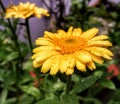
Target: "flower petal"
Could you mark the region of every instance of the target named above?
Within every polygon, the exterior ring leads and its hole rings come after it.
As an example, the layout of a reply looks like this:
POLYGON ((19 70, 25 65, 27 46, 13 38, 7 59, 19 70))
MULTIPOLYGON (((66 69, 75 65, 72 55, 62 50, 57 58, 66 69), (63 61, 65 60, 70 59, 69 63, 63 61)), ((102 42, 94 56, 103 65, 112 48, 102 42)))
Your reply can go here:
POLYGON ((88 45, 86 46, 112 46, 111 42, 107 41, 91 41, 87 43, 88 45))
POLYGON ((73 30, 72 35, 76 37, 80 37, 82 33, 82 29, 81 28, 77 28, 73 30))
POLYGON ((35 62, 40 62, 44 61, 52 56, 54 56, 58 54, 58 53, 53 51, 47 52, 49 51, 45 52, 47 51, 41 51, 43 52, 39 52, 38 58, 37 56, 35 60, 37 61, 35 62))
POLYGON ((77 60, 76 63, 76 68, 81 71, 84 72, 82 71, 86 71, 86 65, 77 60))
POLYGON ((75 54, 76 59, 80 60, 79 61, 83 63, 87 63, 92 61, 90 54, 86 51, 79 51, 75 52, 75 54))
POLYGON ((70 75, 73 74, 74 70, 73 68, 68 68, 66 72, 66 75, 70 75))
POLYGON ((38 57, 39 55, 39 53, 35 53, 31 58, 34 59, 38 57))
POLYGON ((94 63, 95 62, 91 62, 87 63, 87 67, 91 70, 94 70, 96 67, 94 63))
POLYGON ((92 60, 96 62, 96 63, 103 64, 103 59, 102 58, 91 53, 90 53, 92 60))
POLYGON ((55 37, 54 33, 46 31, 44 33, 44 37, 47 38, 54 40, 55 38, 55 37))
POLYGON ((62 73, 66 72, 67 68, 66 57, 67 56, 61 56, 60 61, 61 59, 60 64, 60 72, 62 73))
POLYGON ((33 49, 33 53, 36 53, 42 51, 49 51, 54 50, 54 47, 48 46, 41 46, 33 49))
POLYGON ((83 33, 81 37, 87 40, 89 40, 95 36, 98 32, 98 29, 97 28, 93 28, 91 29, 90 29, 84 32, 83 33))
POLYGON ((50 58, 45 61, 42 66, 41 71, 41 72, 45 73, 49 71, 51 67, 54 62, 54 56, 50 58))
POLYGON ((72 68, 74 68, 75 64, 75 57, 74 59, 73 55, 67 55, 67 60, 66 61, 67 67, 72 68))
POLYGON ((40 62, 36 62, 36 60, 34 60, 33 63, 33 67, 37 68, 41 66, 42 66, 43 62, 38 63, 40 62))
POLYGON ((68 30, 67 34, 65 35, 68 37, 72 35, 72 33, 73 27, 71 26, 68 30))
POLYGON ((59 56, 55 56, 57 57, 54 59, 54 62, 51 67, 50 72, 51 75, 55 75, 59 70, 59 62, 60 64, 59 56))
POLYGON ((63 30, 59 30, 57 31, 59 35, 59 36, 64 37, 66 36, 66 32, 63 30))
POLYGON ((35 42, 36 45, 43 45, 47 46, 45 45, 50 46, 54 46, 54 44, 46 38, 41 39, 43 38, 38 38, 35 42))
POLYGON ((97 36, 87 41, 95 41, 108 39, 109 37, 105 35, 101 35, 97 36))

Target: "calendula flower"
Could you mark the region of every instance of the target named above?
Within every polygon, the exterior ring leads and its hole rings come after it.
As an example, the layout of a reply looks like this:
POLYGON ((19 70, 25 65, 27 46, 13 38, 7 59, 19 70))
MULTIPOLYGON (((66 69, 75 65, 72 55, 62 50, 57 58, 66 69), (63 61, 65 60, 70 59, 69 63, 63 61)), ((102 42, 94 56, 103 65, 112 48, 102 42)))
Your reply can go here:
POLYGON ((70 27, 68 31, 66 32, 63 30, 58 30, 57 33, 53 33, 46 31, 44 33, 44 37, 38 38, 36 41, 36 45, 38 45, 38 47, 34 49, 33 50, 34 55, 33 53, 32 59, 34 59, 33 64, 34 67, 36 68, 41 67, 41 72, 45 73, 49 71, 50 71, 50 74, 55 74, 59 71, 62 73, 67 73, 65 74, 69 75, 73 73, 75 69, 77 69, 83 72, 86 71, 86 67, 87 67, 91 70, 96 69, 95 62, 101 64, 103 63, 103 58, 105 58, 111 60, 111 56, 113 56, 112 52, 107 49, 106 47, 111 46, 113 45, 107 40, 108 38, 108 36, 104 35, 94 36, 97 34, 98 30, 97 28, 93 28, 88 30, 84 32, 82 32, 81 28, 77 28, 73 29, 73 27, 70 27))
POLYGON ((28 18, 32 16, 34 16, 38 18, 41 18, 41 16, 49 16, 49 15, 48 11, 42 8, 37 7, 34 3, 27 2, 25 3, 20 2, 19 5, 15 6, 16 5, 11 5, 10 7, 6 9, 6 16, 4 17, 8 18, 12 18, 10 17, 16 18, 20 18, 24 19, 28 18))

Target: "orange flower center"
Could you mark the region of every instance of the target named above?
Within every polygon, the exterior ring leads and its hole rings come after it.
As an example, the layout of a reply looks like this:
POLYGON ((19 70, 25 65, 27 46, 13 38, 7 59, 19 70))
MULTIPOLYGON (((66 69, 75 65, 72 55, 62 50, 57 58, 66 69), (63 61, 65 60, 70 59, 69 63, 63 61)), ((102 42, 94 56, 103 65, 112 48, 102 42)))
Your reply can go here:
POLYGON ((65 54, 70 54, 76 52, 74 51, 78 51, 84 48, 85 48, 86 44, 87 44, 85 40, 83 38, 77 37, 68 37, 67 39, 65 38, 60 39, 56 39, 55 44, 61 48, 60 53, 65 54))

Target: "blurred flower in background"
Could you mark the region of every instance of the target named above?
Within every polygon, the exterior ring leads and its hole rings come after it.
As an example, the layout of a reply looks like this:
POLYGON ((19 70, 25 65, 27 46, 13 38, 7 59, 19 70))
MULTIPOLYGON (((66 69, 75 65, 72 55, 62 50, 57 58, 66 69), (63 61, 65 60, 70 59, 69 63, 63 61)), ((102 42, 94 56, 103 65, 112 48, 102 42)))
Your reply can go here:
POLYGON ((107 78, 110 79, 110 78, 118 76, 120 73, 119 69, 118 68, 115 64, 110 64, 108 67, 108 72, 111 73, 113 74, 107 78))
POLYGON ((37 7, 34 3, 27 2, 25 3, 20 2, 19 5, 15 6, 16 5, 12 5, 6 9, 6 16, 4 17, 8 18, 12 18, 10 17, 17 18, 24 18, 22 19, 28 18, 32 16, 34 16, 38 18, 41 18, 41 16, 49 16, 49 15, 48 11, 42 8, 37 7))

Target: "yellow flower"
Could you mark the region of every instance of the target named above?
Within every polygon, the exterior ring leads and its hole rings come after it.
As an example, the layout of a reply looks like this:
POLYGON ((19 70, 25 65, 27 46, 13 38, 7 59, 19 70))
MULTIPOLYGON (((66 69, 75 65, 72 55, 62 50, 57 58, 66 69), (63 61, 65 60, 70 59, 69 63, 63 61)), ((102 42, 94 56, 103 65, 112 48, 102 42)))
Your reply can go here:
POLYGON ((34 59, 33 64, 34 67, 37 68, 41 66, 42 66, 41 71, 41 72, 45 73, 49 71, 50 71, 50 74, 56 74, 59 70, 61 73, 65 73, 68 75, 72 74, 74 72, 75 68, 75 67, 79 70, 83 72, 86 71, 86 67, 87 67, 91 70, 95 69, 96 67, 94 62, 101 64, 103 63, 103 58, 105 58, 111 60, 111 56, 113 56, 112 52, 105 48, 113 45, 107 40, 108 38, 109 37, 104 35, 94 36, 97 34, 98 30, 97 28, 93 28, 88 30, 84 32, 79 28, 72 29, 74 28, 72 27, 71 26, 67 32, 66 32, 63 30, 58 30, 57 33, 53 33, 46 31, 45 30, 44 37, 38 38, 36 41, 36 45, 38 45, 38 47, 34 49, 33 50, 34 55, 33 53, 32 59, 34 59))
POLYGON ((16 5, 13 5, 6 9, 6 16, 4 17, 8 18, 12 18, 10 17, 17 18, 22 18, 23 19, 28 18, 32 16, 34 16, 38 18, 41 18, 41 16, 49 16, 49 15, 48 11, 42 8, 37 7, 34 3, 27 2, 25 3, 20 2, 19 5, 15 6, 16 5))

